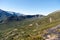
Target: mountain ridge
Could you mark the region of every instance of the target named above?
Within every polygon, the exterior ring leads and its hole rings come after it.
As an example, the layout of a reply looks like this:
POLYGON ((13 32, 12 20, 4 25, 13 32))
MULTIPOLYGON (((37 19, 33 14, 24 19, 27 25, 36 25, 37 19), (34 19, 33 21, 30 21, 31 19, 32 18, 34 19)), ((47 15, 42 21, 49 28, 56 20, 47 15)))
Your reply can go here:
POLYGON ((22 20, 35 17, 39 17, 37 16, 43 17, 43 15, 26 15, 14 12, 6 11, 0 9, 0 22, 2 22, 2 20, 5 20, 3 19, 7 20, 8 19, 12 21, 13 20, 22 20), (4 17, 3 18, 3 16, 4 16, 4 17), (5 19, 5 18, 6 18, 7 19, 5 19))

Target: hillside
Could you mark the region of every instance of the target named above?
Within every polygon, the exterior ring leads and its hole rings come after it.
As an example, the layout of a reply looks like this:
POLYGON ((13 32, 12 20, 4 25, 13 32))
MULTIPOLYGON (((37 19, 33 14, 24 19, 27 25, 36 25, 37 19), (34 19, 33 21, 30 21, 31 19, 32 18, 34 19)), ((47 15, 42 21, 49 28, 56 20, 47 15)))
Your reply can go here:
MULTIPOLYGON (((46 16, 41 17, 37 17, 29 18, 32 17, 27 15, 26 17, 28 18, 21 21, 13 21, 6 23, 0 24, 0 40, 45 40, 44 36, 43 35, 47 34, 46 30, 60 24, 60 20, 59 16, 60 18, 59 14, 60 16, 60 11, 56 11, 58 12, 53 12, 50 14, 46 16), (50 23, 50 19, 51 17, 51 21, 50 23)), ((24 15, 24 17, 25 17, 25 16, 24 15)))

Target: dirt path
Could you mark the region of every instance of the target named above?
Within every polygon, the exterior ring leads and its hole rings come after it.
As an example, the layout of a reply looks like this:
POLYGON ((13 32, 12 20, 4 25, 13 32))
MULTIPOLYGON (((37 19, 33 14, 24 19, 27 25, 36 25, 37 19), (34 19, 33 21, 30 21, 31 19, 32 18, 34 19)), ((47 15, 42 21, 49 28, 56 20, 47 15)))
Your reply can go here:
POLYGON ((48 40, 60 40, 60 25, 55 26, 57 27, 53 27, 51 28, 46 30, 47 32, 48 33, 44 34, 45 39, 48 40))

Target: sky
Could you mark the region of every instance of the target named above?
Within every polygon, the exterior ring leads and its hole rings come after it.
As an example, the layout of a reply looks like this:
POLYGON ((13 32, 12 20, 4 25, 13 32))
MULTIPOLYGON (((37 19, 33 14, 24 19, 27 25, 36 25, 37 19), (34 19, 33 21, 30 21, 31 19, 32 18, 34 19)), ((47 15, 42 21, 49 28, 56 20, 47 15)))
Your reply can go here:
POLYGON ((32 15, 37 14, 48 15, 48 14, 57 10, 60 10, 60 0, 0 0, 0 9, 7 11, 11 11, 21 13, 27 15, 32 15))

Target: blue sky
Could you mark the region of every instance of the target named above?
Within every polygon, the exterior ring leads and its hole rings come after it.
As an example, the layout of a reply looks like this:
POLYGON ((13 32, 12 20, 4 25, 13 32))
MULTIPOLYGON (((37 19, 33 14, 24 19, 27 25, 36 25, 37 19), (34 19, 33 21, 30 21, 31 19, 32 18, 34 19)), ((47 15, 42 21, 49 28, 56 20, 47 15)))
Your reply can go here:
POLYGON ((60 10, 60 0, 0 0, 0 9, 8 11, 12 11, 21 13, 25 14, 29 15, 28 14, 32 15, 33 14, 41 14, 46 15, 54 11, 59 10, 60 10))

